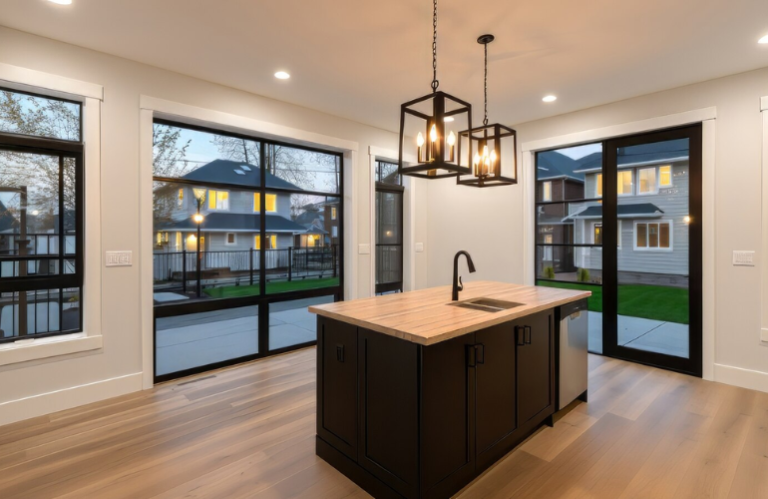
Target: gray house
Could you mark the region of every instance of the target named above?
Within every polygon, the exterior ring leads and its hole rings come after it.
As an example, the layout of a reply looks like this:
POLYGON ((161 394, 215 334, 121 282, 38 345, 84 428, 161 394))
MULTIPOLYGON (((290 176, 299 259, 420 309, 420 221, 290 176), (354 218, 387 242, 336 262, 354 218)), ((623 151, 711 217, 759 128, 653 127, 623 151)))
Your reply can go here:
MULTIPOLYGON (((617 215, 619 220, 618 267, 620 283, 636 283, 687 286, 688 274, 689 157, 687 140, 677 140, 630 147, 618 150, 618 198, 617 215)), ((570 205, 569 213, 562 221, 574 223, 573 243, 602 244, 603 231, 602 206, 598 201, 570 205)), ((595 153, 579 160, 580 166, 575 172, 584 175, 585 185, 584 198, 601 198, 603 194, 602 153, 595 153)), ((592 280, 600 280, 602 268, 602 248, 575 248, 574 253, 574 267, 588 269, 592 280)))
MULTIPOLYGON (((215 160, 182 177, 206 185, 224 184, 241 187, 242 189, 222 189, 175 184, 165 184, 155 189, 154 238, 156 255, 197 251, 197 224, 192 220, 198 209, 198 194, 205 194, 199 212, 205 217, 200 225, 201 235, 199 242, 204 253, 203 264, 205 269, 226 269, 234 272, 247 270, 252 267, 258 268, 258 256, 254 253, 251 264, 247 251, 252 250, 286 250, 293 247, 297 236, 311 237, 318 232, 317 228, 298 223, 292 219, 291 193, 304 193, 301 188, 266 171, 266 189, 284 189, 292 192, 267 192, 263 201, 266 219, 266 235, 264 241, 260 240, 262 199, 259 192, 261 169, 254 165, 226 160, 215 160)), ((164 259, 164 266, 156 262, 158 278, 181 269, 181 259, 164 259)), ((267 255, 267 268, 286 266, 287 252, 269 251, 267 255)), ((187 255, 192 259, 187 262, 187 268, 194 268, 193 255, 187 255)))

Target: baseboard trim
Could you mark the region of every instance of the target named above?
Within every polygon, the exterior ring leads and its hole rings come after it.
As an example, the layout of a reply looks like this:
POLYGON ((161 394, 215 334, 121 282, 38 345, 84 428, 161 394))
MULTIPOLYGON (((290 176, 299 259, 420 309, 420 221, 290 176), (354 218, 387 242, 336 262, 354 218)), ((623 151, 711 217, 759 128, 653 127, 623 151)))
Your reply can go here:
POLYGON ((77 386, 6 402, 0 404, 0 426, 56 412, 142 390, 142 372, 131 374, 77 386))
POLYGON ((764 392, 768 392, 768 373, 719 364, 714 364, 714 381, 741 387, 764 392))

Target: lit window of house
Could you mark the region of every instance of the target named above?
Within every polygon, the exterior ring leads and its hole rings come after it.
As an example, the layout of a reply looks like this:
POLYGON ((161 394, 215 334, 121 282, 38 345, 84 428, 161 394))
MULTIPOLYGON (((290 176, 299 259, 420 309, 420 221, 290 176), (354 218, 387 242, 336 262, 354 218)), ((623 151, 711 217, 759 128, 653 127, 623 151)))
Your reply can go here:
POLYGON ((659 222, 649 223, 644 222, 635 224, 635 250, 668 250, 672 249, 671 231, 671 222, 659 222))
MULTIPOLYGON (((266 212, 277 212, 277 194, 266 194, 266 212)), ((255 213, 260 211, 261 197, 260 193, 254 193, 254 205, 253 209, 255 213)))
POLYGON ((184 197, 184 189, 182 188, 181 187, 178 191, 178 199, 177 204, 179 208, 183 207, 184 197))
POLYGON ((593 197, 599 198, 603 196, 603 177, 602 173, 598 173, 597 175, 596 173, 595 184, 595 196, 593 197))
POLYGON ((551 181, 547 181, 542 183, 542 201, 547 202, 552 201, 552 185, 551 181))
POLYGON ((617 175, 618 179, 617 188, 617 192, 619 196, 626 195, 633 195, 633 172, 630 170, 626 170, 624 171, 619 171, 617 175))
MULTIPOLYGON (((267 245, 266 249, 277 249, 277 236, 273 234, 271 235, 267 235, 266 239, 267 245)), ((261 247, 261 239, 258 235, 254 237, 255 244, 255 249, 260 251, 261 247)))
POLYGON ((336 220, 337 218, 337 209, 336 207, 332 207, 331 210, 331 216, 332 220, 336 220))
POLYGON ((659 187, 672 187, 672 169, 671 165, 668 165, 659 167, 659 187))
POLYGON ((224 191, 208 190, 208 202, 210 210, 220 210, 225 211, 229 210, 229 191, 224 191))

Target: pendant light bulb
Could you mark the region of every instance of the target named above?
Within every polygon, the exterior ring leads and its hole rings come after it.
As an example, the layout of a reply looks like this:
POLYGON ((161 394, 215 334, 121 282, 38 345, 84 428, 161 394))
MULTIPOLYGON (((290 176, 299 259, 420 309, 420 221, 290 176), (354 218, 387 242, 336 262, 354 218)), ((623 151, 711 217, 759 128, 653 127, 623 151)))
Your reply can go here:
POLYGON ((433 124, 430 131, 430 139, 432 142, 436 142, 437 140, 437 133, 436 126, 437 125, 433 124))
POLYGON ((490 158, 492 164, 495 164, 497 159, 497 155, 495 149, 491 151, 490 158))
POLYGON ((449 134, 447 141, 449 146, 454 146, 456 142, 456 137, 453 131, 452 130, 449 134))
POLYGON ((480 159, 481 159, 479 154, 477 153, 476 152, 473 161, 474 165, 476 166, 480 163, 480 159))
POLYGON ((418 147, 422 147, 424 144, 424 137, 422 133, 420 131, 417 136, 417 145, 418 147))

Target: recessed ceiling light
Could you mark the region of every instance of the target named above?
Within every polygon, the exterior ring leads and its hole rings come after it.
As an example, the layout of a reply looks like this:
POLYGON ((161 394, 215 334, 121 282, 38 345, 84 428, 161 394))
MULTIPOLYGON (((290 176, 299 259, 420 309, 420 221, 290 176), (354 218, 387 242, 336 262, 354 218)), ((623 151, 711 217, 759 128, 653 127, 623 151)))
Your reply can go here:
POLYGON ((290 78, 290 74, 284 71, 279 71, 274 74, 274 76, 278 79, 280 79, 285 80, 290 78))
POLYGON ((454 122, 454 118, 451 116, 447 116, 444 118, 444 122, 454 122))
POLYGON ((758 40, 758 43, 761 44, 768 44, 768 35, 766 35, 764 36, 758 40))
POLYGON ((68 5, 72 4, 72 0, 49 0, 49 2, 61 5, 68 5))
POLYGON ((548 96, 544 96, 542 99, 543 102, 549 103, 553 102, 557 100, 557 97, 554 95, 546 95, 548 96))

